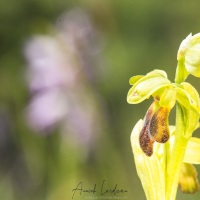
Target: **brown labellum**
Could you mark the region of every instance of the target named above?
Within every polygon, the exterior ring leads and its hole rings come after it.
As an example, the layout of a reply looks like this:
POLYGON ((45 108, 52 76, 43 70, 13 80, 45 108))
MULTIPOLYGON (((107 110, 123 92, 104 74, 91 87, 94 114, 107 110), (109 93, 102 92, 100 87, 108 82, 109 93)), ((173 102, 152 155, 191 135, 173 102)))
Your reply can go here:
POLYGON ((154 140, 151 138, 150 137, 148 133, 148 129, 149 123, 145 123, 140 133, 139 138, 139 142, 140 146, 143 151, 147 156, 151 156, 153 153, 153 148, 154 140))
POLYGON ((169 128, 168 125, 168 121, 169 111, 170 111, 168 107, 160 107, 155 113, 151 119, 149 126, 149 129, 148 129, 150 136, 152 136, 155 141, 160 143, 164 143, 167 142, 170 136, 169 128))
POLYGON ((155 109, 156 109, 156 104, 154 101, 149 108, 145 116, 144 124, 139 136, 139 142, 140 146, 143 151, 147 156, 151 156, 153 153, 153 145, 155 141, 154 140, 149 134, 148 132, 150 120, 153 114, 155 109))

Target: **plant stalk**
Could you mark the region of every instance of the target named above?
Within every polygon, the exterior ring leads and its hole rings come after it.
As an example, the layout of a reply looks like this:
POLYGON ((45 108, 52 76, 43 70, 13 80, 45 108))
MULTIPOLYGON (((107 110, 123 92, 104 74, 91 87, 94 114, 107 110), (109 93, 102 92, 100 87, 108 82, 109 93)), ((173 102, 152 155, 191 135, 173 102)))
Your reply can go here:
POLYGON ((181 107, 179 103, 177 103, 176 110, 176 122, 175 139, 173 147, 170 158, 169 164, 167 165, 166 182, 166 200, 175 200, 178 186, 178 182, 180 171, 187 145, 188 141, 188 138, 185 137, 183 133, 185 132, 185 128, 183 116, 183 112, 181 107))

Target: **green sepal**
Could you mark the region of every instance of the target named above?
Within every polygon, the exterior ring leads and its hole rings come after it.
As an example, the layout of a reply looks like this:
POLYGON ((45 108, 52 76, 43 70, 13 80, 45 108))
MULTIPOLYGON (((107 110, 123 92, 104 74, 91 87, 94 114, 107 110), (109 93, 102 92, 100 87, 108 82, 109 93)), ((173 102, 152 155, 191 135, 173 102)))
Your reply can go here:
MULTIPOLYGON (((182 42, 179 48, 177 56, 178 64, 182 68, 184 67, 188 73, 188 74, 192 74, 193 76, 200 77, 200 38, 200 33, 197 34, 193 36, 190 33, 182 42)), ((181 73, 182 73, 180 69, 178 74, 181 73)), ((183 79, 182 81, 184 81, 183 79)))
POLYGON ((184 162, 194 164, 200 164, 200 139, 195 137, 191 137, 189 140, 189 141, 187 145, 187 147, 184 158, 184 162))
POLYGON ((177 56, 177 60, 180 61, 184 60, 184 57, 188 49, 191 45, 192 34, 191 33, 182 41, 178 50, 177 56))
POLYGON ((198 43, 194 45, 189 48, 186 54, 185 59, 185 67, 188 72, 193 75, 197 77, 200 77, 200 56, 199 58, 200 52, 200 43, 198 43))
POLYGON ((180 86, 182 87, 177 87, 175 88, 177 92, 177 96, 176 97, 178 102, 182 105, 187 109, 192 111, 199 115, 200 114, 199 99, 199 95, 195 88, 190 84, 186 82, 182 82, 180 86))
POLYGON ((139 134, 143 126, 143 120, 139 120, 138 122, 133 129, 131 136, 131 143, 135 161, 137 173, 141 181, 144 190, 146 195, 146 200, 151 200, 160 199, 160 197, 165 197, 165 184, 164 167, 163 160, 161 160, 163 156, 163 151, 164 145, 157 143, 155 144, 156 152, 150 157, 146 156, 145 154, 140 147, 139 142, 139 134))
POLYGON ((154 75, 158 75, 163 77, 167 79, 167 73, 165 71, 156 69, 146 74, 146 76, 154 75))
POLYGON ((191 41, 190 42, 191 47, 192 46, 198 43, 200 43, 200 33, 196 33, 198 34, 193 35, 191 41))
POLYGON ((171 109, 173 108, 176 102, 176 90, 172 87, 168 87, 170 88, 166 88, 162 94, 159 102, 160 104, 160 106, 165 107, 169 107, 171 109))
MULTIPOLYGON (((137 77, 135 79, 139 78, 138 79, 129 91, 127 97, 127 99, 128 103, 132 104, 136 104, 141 102, 146 99, 147 99, 154 93, 158 90, 164 87, 170 86, 171 84, 171 82, 166 78, 166 74, 164 71, 160 70, 155 70, 149 73, 145 76, 141 78, 137 77)), ((135 81, 134 78, 131 82, 131 83, 135 81)))
POLYGON ((138 76, 134 76, 129 79, 129 84, 132 85, 133 85, 143 77, 145 76, 141 75, 136 75, 138 76))
POLYGON ((193 132, 196 128, 198 125, 200 109, 199 104, 199 95, 195 88, 190 84, 185 82, 181 83, 181 85, 182 88, 176 88, 177 90, 177 100, 181 105, 184 118, 185 133, 184 133, 187 138, 190 138, 193 132))

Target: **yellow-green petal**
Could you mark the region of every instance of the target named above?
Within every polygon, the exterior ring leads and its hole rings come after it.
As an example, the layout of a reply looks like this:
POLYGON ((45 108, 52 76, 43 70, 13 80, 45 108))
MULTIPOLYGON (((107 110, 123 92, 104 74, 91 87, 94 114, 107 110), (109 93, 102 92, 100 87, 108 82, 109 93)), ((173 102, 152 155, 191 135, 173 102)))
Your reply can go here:
POLYGON ((185 163, 198 164, 200 164, 200 139, 195 137, 191 137, 189 140, 188 145, 187 143, 187 148, 185 153, 184 160, 185 163))
POLYGON ((180 65, 186 69, 188 73, 193 75, 197 77, 200 77, 200 33, 199 33, 193 36, 191 34, 188 36, 186 38, 181 44, 179 48, 177 56, 178 63, 179 67, 180 65))
POLYGON ((165 71, 156 69, 146 74, 146 76, 150 76, 155 75, 157 76, 158 75, 163 77, 167 79, 167 73, 165 71))
POLYGON ((132 87, 129 91, 128 94, 127 99, 128 103, 132 104, 136 104, 141 102, 146 99, 150 97, 153 93, 162 88, 171 85, 171 82, 167 79, 165 78, 161 75, 157 73, 153 74, 147 75, 139 79, 132 87))
POLYGON ((176 90, 172 87, 168 88, 167 87, 161 96, 159 103, 160 103, 160 106, 165 107, 169 107, 171 109, 173 108, 176 102, 176 90))
POLYGON ((198 114, 200 113, 199 101, 199 97, 198 93, 194 87, 191 84, 184 82, 180 85, 183 87, 177 87, 175 88, 177 92, 177 96, 176 97, 178 102, 182 105, 187 109, 192 111, 198 114))
POLYGON ((179 185, 182 192, 187 193, 192 193, 190 194, 197 192, 199 188, 199 183, 198 181, 196 168, 192 165, 191 164, 183 163, 181 169, 179 179, 179 185))
POLYGON ((189 48, 185 56, 185 66, 187 71, 191 74, 197 77, 200 77, 200 43, 198 43, 189 48))
MULTIPOLYGON (((164 168, 163 168, 161 160, 159 160, 160 156, 156 152, 161 152, 157 149, 164 148, 158 142, 156 145, 156 151, 151 157, 146 156, 140 147, 139 142, 139 134, 142 128, 143 124, 143 120, 139 120, 137 124, 135 126, 132 132, 131 137, 131 143, 135 161, 137 173, 140 179, 146 195, 147 200, 154 200, 162 198, 160 197, 165 197, 165 185, 164 168)), ((162 153, 163 155, 163 150, 162 153)))
POLYGON ((199 102, 199 95, 195 88, 190 84, 185 82, 184 81, 181 85, 182 88, 177 88, 177 102, 178 100, 181 105, 182 103, 182 110, 186 120, 185 121, 184 126, 185 124, 185 136, 189 138, 193 132, 196 128, 198 124, 200 111, 199 102))
POLYGON ((200 33, 196 33, 198 34, 193 35, 190 42, 192 47, 194 45, 196 45, 194 44, 200 43, 200 33))
POLYGON ((133 85, 143 77, 145 76, 141 75, 136 75, 138 76, 134 76, 129 79, 129 84, 132 85, 133 85))
POLYGON ((182 41, 178 50, 177 59, 178 61, 184 59, 185 54, 190 46, 191 44, 192 34, 191 33, 182 41))

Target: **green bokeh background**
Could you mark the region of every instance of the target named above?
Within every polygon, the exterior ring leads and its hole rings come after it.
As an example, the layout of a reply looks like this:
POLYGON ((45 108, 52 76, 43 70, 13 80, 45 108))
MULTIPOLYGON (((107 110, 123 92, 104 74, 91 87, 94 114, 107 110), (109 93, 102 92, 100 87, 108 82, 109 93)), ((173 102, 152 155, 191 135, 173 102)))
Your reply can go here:
MULTIPOLYGON (((119 188, 127 189, 128 193, 119 196, 131 200, 145 200, 145 196, 136 172, 130 142, 130 133, 135 123, 143 117, 148 107, 151 103, 151 99, 137 105, 129 105, 126 101, 126 97, 129 86, 128 81, 131 76, 139 74, 145 74, 150 71, 157 68, 164 70, 168 73, 169 78, 173 81, 176 67, 176 54, 181 41, 191 32, 194 34, 200 32, 200 2, 196 0, 168 1, 155 0, 151 1, 143 0, 137 1, 123 0, 41 0, 9 0, 11 1, 1 0, 0 5, 0 111, 9 118, 9 127, 7 139, 0 148, 0 200, 67 200, 72 198, 72 190, 81 180, 86 188, 90 188, 96 183, 99 188, 104 179, 108 188, 112 188, 117 184, 119 188), (103 37, 102 59, 104 60, 103 72, 94 88, 104 101, 107 115, 105 119, 108 125, 105 132, 103 132, 90 159, 83 159, 81 151, 69 145, 70 141, 65 145, 61 143, 58 131, 47 137, 36 134, 28 127, 24 115, 24 111, 29 102, 30 96, 25 80, 24 73, 27 67, 23 53, 24 44, 32 35, 44 33, 47 24, 55 24, 60 14, 77 7, 84 9, 90 16, 96 28, 103 37)), ((178 190, 177 200, 200 199, 200 192, 193 195, 183 194, 178 190)), ((189 81, 200 91, 200 82, 197 78, 189 77, 189 81)), ((85 199, 86 195, 77 195, 75 199, 85 199)), ((170 121, 173 123, 175 117, 171 116, 170 121)), ((194 133, 198 136, 199 132, 194 133)))

